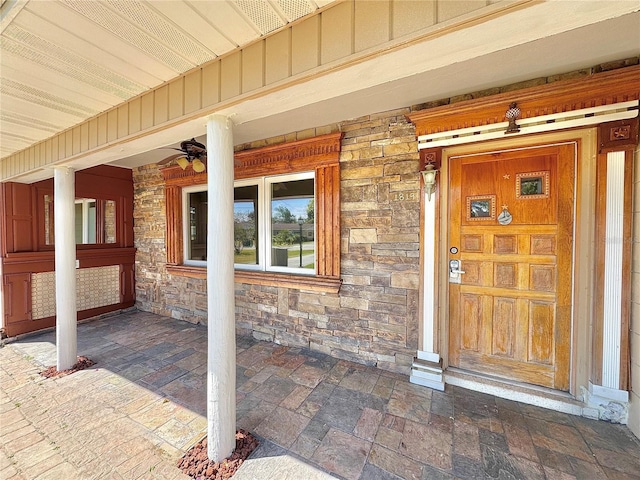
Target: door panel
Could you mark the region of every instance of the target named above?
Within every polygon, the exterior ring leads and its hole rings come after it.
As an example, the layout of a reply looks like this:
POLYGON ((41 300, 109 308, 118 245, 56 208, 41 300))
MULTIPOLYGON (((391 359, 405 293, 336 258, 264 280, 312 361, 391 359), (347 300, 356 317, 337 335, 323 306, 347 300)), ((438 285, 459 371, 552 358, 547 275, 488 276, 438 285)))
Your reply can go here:
POLYGON ((573 145, 555 145, 450 158, 450 247, 457 247, 457 253, 450 255, 450 260, 460 260, 460 283, 449 283, 450 365, 519 381, 565 390, 569 388, 572 271, 575 149, 573 145))

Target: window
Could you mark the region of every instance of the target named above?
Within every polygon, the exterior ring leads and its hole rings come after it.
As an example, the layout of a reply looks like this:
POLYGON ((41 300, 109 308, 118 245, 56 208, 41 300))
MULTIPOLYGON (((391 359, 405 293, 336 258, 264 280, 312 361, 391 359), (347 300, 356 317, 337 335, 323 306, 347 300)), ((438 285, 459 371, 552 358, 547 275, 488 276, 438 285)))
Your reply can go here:
POLYGON ((75 238, 76 244, 85 244, 96 243, 96 201, 93 199, 75 199, 75 238))
POLYGON ((258 216, 259 204, 259 185, 250 183, 245 185, 237 184, 234 189, 234 263, 237 268, 248 268, 260 265, 260 261, 264 255, 259 252, 262 250, 262 242, 260 239, 264 226, 259 228, 258 216))
POLYGON ((184 253, 185 263, 188 264, 206 266, 207 244, 207 219, 208 197, 206 189, 201 186, 184 189, 184 198, 183 203, 185 210, 183 216, 184 220, 183 243, 185 249, 184 253))
POLYGON ((314 207, 315 203, 314 188, 314 174, 311 172, 306 174, 299 174, 294 176, 270 178, 266 179, 266 190, 269 197, 270 212, 269 216, 271 229, 269 237, 271 250, 271 270, 282 270, 286 269, 295 270, 301 273, 315 273, 315 228, 314 207))
MULTIPOLYGON (((237 282, 279 285, 325 291, 337 291, 339 284, 340 247, 339 158, 341 134, 335 133, 304 140, 238 152, 235 156, 234 223, 234 260, 237 282)), ((165 179, 167 270, 172 274, 199 277, 206 276, 207 198, 207 174, 194 172, 190 167, 183 171, 180 167, 170 166, 161 170, 165 179)))
MULTIPOLYGON (((93 198, 75 198, 75 237, 76 245, 103 244, 116 243, 116 202, 112 200, 97 200, 93 198)), ((53 195, 47 194, 43 195, 44 245, 54 245, 54 206, 53 195)))
POLYGON ((236 183, 234 205, 234 262, 236 268, 307 274, 315 274, 315 219, 314 212, 315 198, 314 171, 290 175, 285 175, 240 181, 236 183))
MULTIPOLYGON (((239 269, 310 274, 315 274, 315 223, 314 208, 315 202, 314 171, 298 174, 267 177, 236 182, 234 193, 234 265, 239 269)), ((185 264, 206 266, 207 228, 207 192, 203 186, 183 189, 184 221, 183 239, 185 264)))
POLYGON ((539 172, 534 172, 520 173, 516 174, 516 199, 533 199, 548 198, 550 190, 550 182, 549 171, 541 171, 539 172))

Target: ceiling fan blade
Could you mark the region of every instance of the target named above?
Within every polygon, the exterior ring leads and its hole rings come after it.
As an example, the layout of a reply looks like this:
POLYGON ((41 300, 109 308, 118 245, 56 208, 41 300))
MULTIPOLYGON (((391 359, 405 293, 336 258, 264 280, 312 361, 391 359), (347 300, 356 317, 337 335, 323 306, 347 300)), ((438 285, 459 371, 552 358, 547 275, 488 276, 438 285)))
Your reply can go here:
POLYGON ((206 151, 206 146, 193 138, 190 140, 186 140, 181 142, 181 146, 182 150, 187 152, 194 153, 200 153, 206 151))
POLYGON ((163 165, 168 163, 181 157, 186 157, 185 153, 181 153, 179 154, 175 154, 168 157, 156 163, 159 165, 163 165))

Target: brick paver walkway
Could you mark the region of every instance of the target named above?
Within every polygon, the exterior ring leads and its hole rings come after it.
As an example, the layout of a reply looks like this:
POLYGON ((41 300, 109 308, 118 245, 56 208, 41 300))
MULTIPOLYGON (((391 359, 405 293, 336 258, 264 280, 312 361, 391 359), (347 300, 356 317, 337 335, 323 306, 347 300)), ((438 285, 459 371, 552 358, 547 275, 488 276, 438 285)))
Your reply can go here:
MULTIPOLYGON (((332 478, 385 480, 390 479, 446 479, 450 478, 555 479, 640 478, 640 444, 626 427, 575 417, 448 386, 445 393, 409 384, 408 378, 297 348, 289 348, 238 336, 237 363, 237 425, 256 434, 263 443, 236 475, 239 480, 332 478)), ((58 379, 43 379, 38 372, 55 362, 55 331, 31 336, 0 348, 0 479, 186 479, 175 466, 177 458, 206 433, 206 328, 143 312, 132 312, 81 324, 78 331, 79 353, 98 362, 93 368, 58 379)))

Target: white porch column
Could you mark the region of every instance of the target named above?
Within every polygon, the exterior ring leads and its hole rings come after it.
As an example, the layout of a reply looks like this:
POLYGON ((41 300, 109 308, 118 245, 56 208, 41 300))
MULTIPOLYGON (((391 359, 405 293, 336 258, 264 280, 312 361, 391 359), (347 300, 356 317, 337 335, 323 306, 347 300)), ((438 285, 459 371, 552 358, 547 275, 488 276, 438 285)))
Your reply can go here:
POLYGON ((61 166, 54 168, 55 271, 56 297, 56 334, 57 356, 57 370, 69 369, 77 362, 77 315, 76 292, 76 273, 75 269, 76 253, 75 230, 75 173, 72 168, 61 166))
POLYGON ((625 151, 607 153, 606 214, 605 239, 604 291, 603 320, 602 385, 589 384, 589 392, 588 403, 600 409, 600 418, 626 424, 627 405, 629 400, 629 393, 619 389, 620 380, 621 336, 623 255, 624 221, 624 189, 625 151))
POLYGON ((220 461, 229 456, 235 448, 236 418, 236 353, 235 330, 234 252, 233 238, 234 167, 232 123, 227 117, 212 115, 207 121, 208 222, 207 245, 208 337, 207 405, 208 435, 208 458, 214 461, 220 461))
POLYGON ((424 202, 424 233, 423 256, 423 317, 422 340, 422 350, 417 351, 417 357, 412 366, 410 382, 443 391, 444 383, 440 361, 440 356, 435 347, 436 343, 434 337, 436 316, 435 307, 435 274, 436 244, 435 240, 436 224, 436 202, 433 195, 431 199, 424 202))

